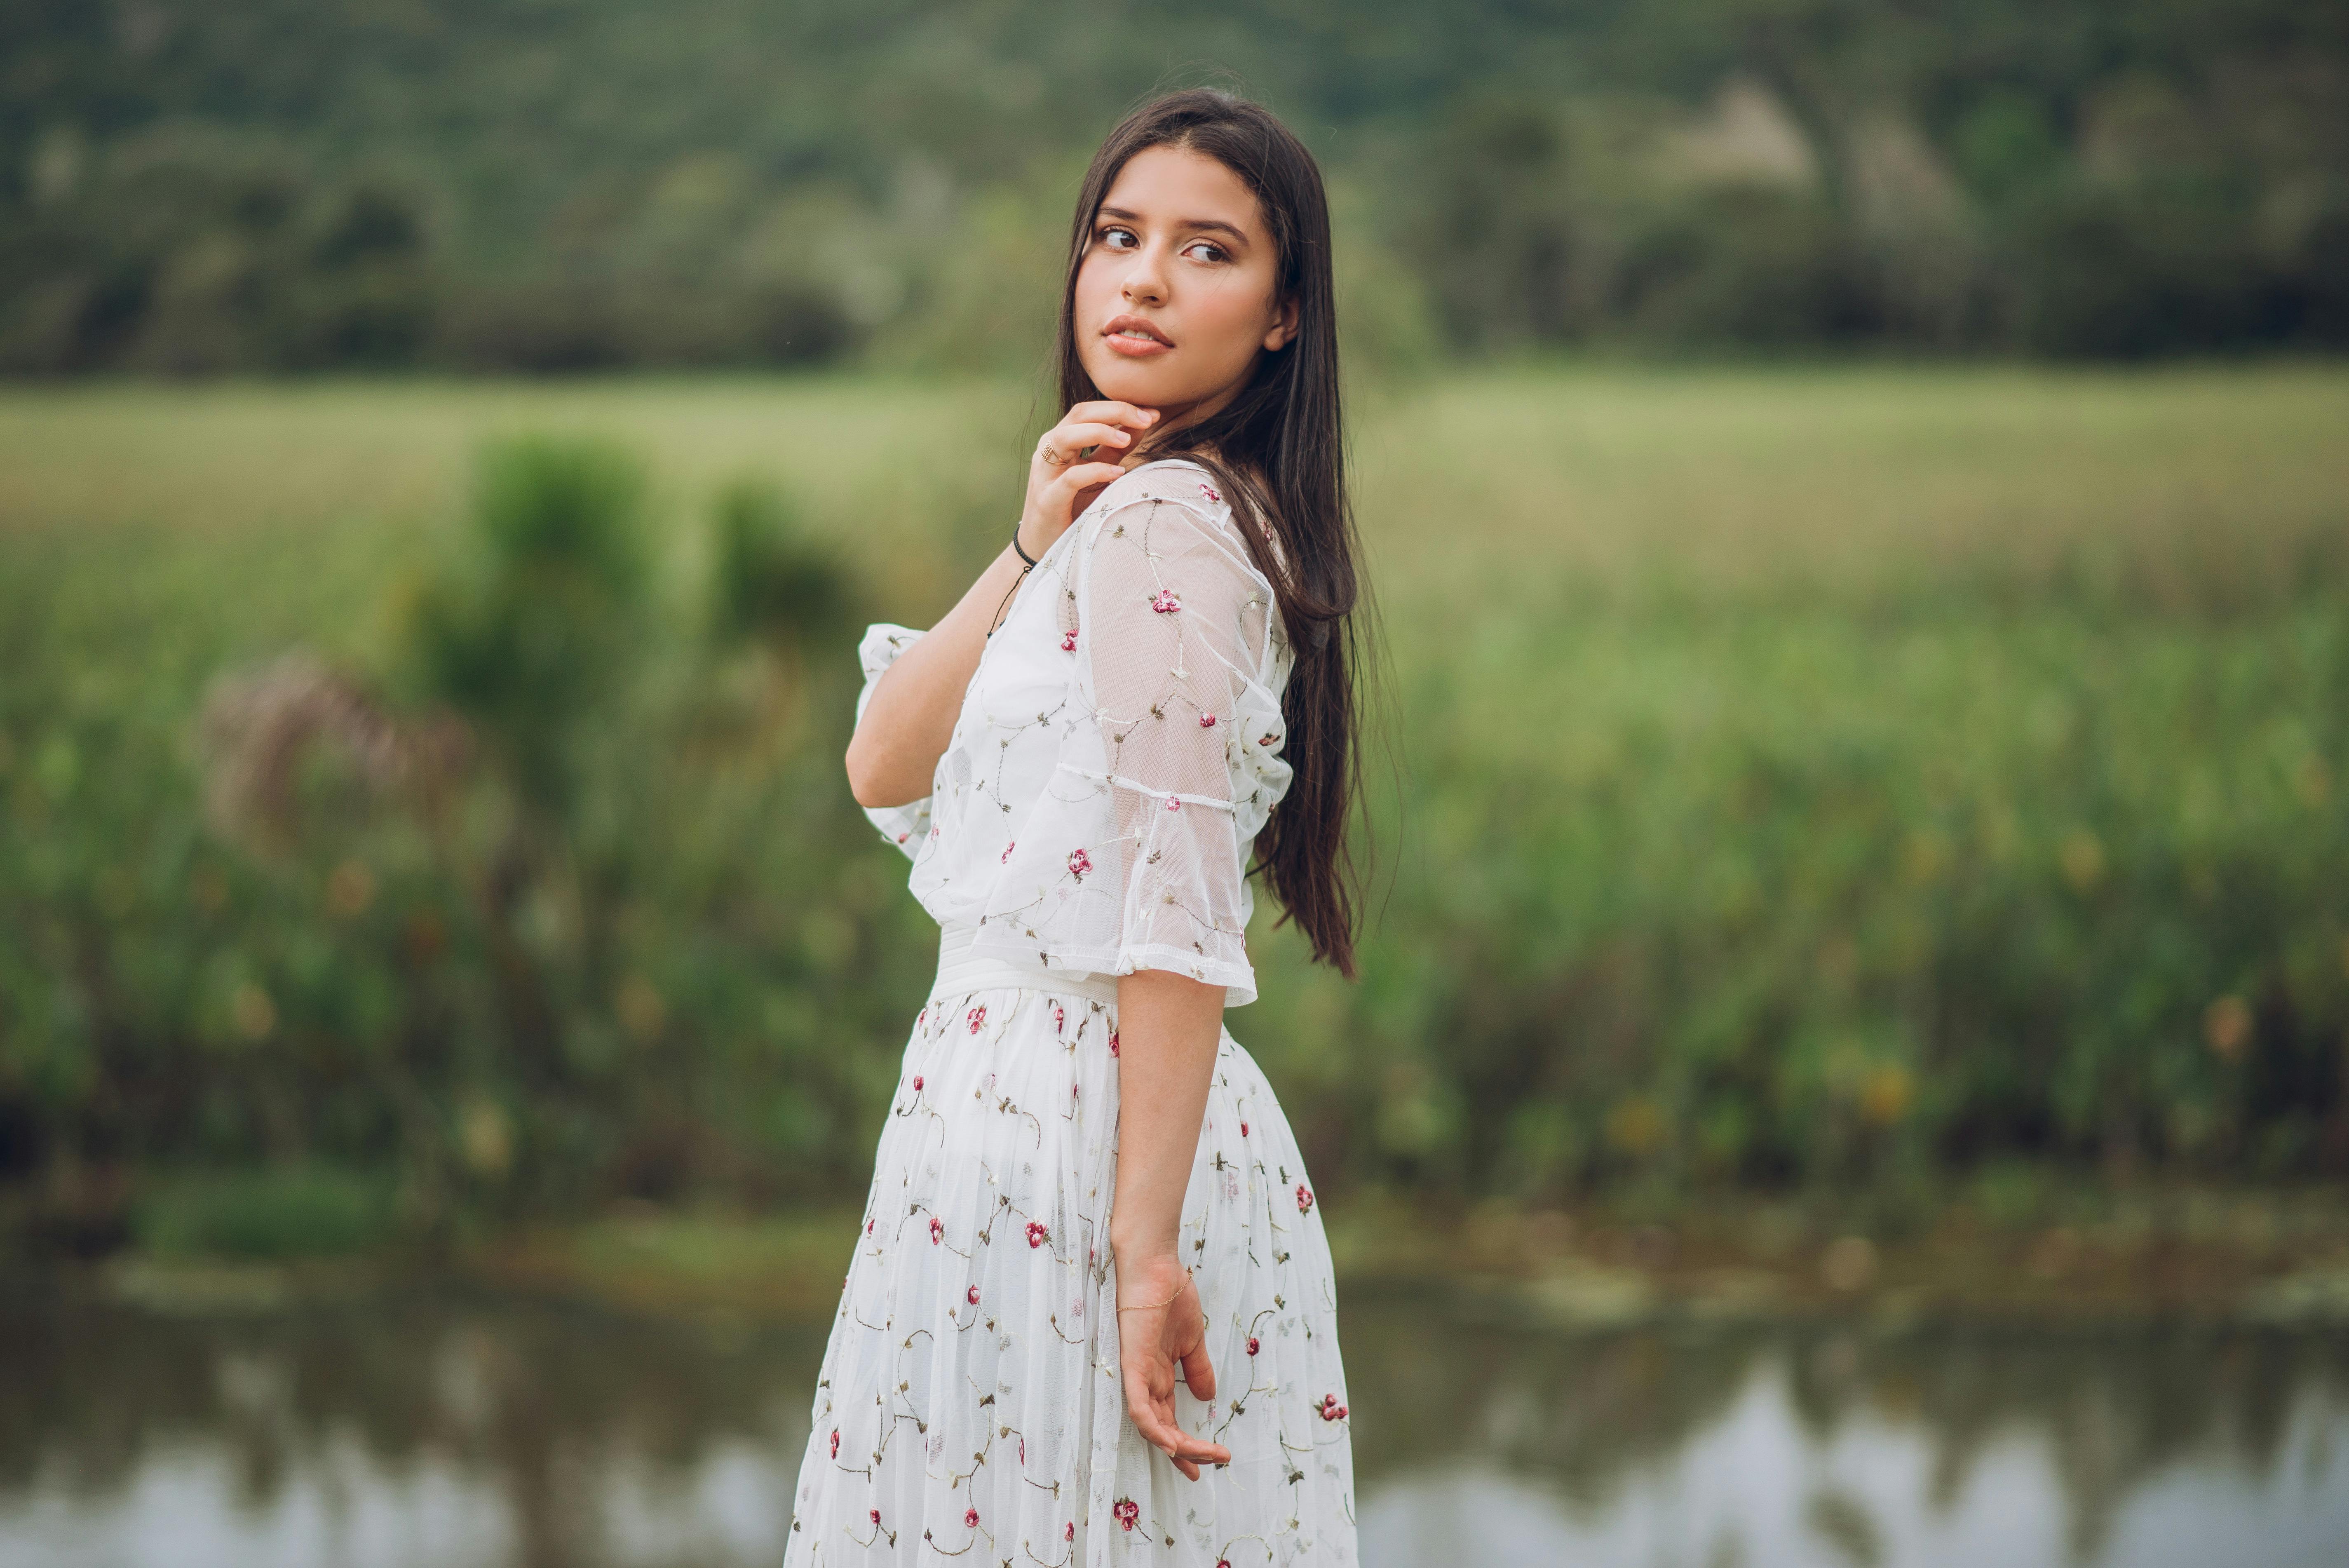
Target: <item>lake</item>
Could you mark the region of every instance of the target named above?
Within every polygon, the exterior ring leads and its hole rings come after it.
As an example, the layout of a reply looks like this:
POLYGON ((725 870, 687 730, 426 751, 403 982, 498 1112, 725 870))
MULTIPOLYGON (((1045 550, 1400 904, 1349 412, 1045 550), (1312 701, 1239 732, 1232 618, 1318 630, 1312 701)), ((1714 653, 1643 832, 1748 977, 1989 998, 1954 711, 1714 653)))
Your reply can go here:
MULTIPOLYGON (((1602 1331, 1541 1328, 1453 1293, 1361 1286, 1343 1310, 1364 1567, 1765 1568, 1769 1565, 2326 1565, 2349 1563, 2349 1336, 2336 1332, 2141 1327, 2116 1330, 1670 1324, 1602 1331)), ((8 1568, 717 1568, 780 1563, 823 1327, 655 1318, 449 1283, 364 1287, 295 1301, 235 1277, 194 1298, 141 1303, 78 1277, 29 1276, 0 1282, 0 1563, 8 1568)))

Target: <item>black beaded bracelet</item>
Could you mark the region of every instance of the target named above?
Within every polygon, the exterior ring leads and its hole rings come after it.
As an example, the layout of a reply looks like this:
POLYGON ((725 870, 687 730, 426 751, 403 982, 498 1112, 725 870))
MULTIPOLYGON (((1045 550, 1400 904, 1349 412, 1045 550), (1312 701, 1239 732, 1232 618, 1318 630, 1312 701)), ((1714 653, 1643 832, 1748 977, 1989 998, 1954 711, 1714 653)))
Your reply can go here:
POLYGON ((1011 538, 1012 547, 1025 564, 1025 568, 1031 568, 1038 564, 1037 558, 1030 556, 1021 545, 1019 537, 1020 524, 1025 518, 1016 522, 1011 538))

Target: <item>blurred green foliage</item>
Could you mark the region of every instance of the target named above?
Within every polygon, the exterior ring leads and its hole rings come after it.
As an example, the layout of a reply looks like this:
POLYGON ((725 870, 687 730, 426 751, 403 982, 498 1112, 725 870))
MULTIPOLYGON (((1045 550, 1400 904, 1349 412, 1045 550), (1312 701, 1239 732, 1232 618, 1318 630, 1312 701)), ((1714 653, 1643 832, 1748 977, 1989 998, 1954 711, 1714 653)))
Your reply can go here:
POLYGON ((583 725, 606 701, 626 664, 647 646, 644 619, 649 561, 639 513, 644 482, 626 454, 604 446, 526 439, 492 448, 483 456, 471 542, 473 548, 449 571, 428 581, 417 594, 406 639, 421 695, 445 702, 499 750, 521 805, 533 815, 555 820, 574 802, 592 757, 583 755, 583 725))
POLYGON ((23 0, 0 19, 0 370, 190 372, 405 364, 551 371, 613 365, 777 365, 833 360, 1029 369, 1043 349, 1077 171, 1115 115, 1152 88, 1206 78, 1255 90, 1292 119, 1335 182, 1352 352, 1367 364, 1413 363, 1433 345, 1495 353, 1570 342, 1664 350, 1865 346, 2104 357, 2349 343, 2349 33, 2324 0, 1635 0, 1622 5, 1199 4, 1176 17, 1129 5, 678 1, 653 10, 615 0, 349 3, 23 0))
POLYGON ((398 1234, 390 1193, 381 1176, 295 1166, 181 1178, 160 1184, 139 1203, 131 1230, 140 1249, 160 1257, 220 1257, 261 1260, 318 1257, 357 1252, 380 1246, 398 1234))
MULTIPOLYGON (((1257 922, 1262 997, 1231 1024, 1273 1075, 1321 1181, 1533 1198, 1628 1187, 1978 1185, 2010 1210, 2041 1201, 2013 1171, 2095 1166, 2267 1179, 2349 1167, 2349 920, 2340 909, 2349 618, 2338 374, 2283 372, 2143 380, 1839 372, 1676 377, 1461 379, 1369 419, 1362 499, 1394 674, 1401 791, 1372 768, 1382 867, 1358 988, 1308 965, 1294 935, 1257 922)), ((930 393, 843 380, 760 389, 635 391, 626 406, 655 452, 729 422, 745 452, 850 408, 788 488, 766 467, 688 489, 607 434, 518 435, 481 450, 462 514, 430 525, 368 513, 366 492, 416 456, 370 452, 402 390, 337 389, 295 444, 340 454, 344 522, 201 528, 93 517, 98 451, 140 441, 157 485, 200 472, 259 514, 291 465, 260 460, 311 391, 287 391, 175 458, 150 439, 182 417, 143 390, 13 414, 16 471, 83 524, 38 524, 31 490, 1 490, 0 901, 0 1196, 91 1190, 92 1172, 289 1170, 248 1186, 163 1185, 140 1226, 248 1251, 336 1220, 322 1169, 389 1190, 387 1222, 415 1233, 633 1198, 853 1199, 935 955, 935 932, 839 775, 865 618, 923 619, 956 594, 966 536, 998 549, 997 504, 924 492, 909 535, 848 468, 898 481, 909 423, 953 454, 962 437, 930 393)), ((443 393, 535 418, 602 398, 507 389, 443 393)))
MULTIPOLYGON (((848 850, 864 828, 838 784, 837 754, 856 670, 845 639, 801 649, 781 615, 833 629, 854 618, 853 576, 790 533, 790 507, 771 491, 736 489, 719 509, 708 571, 667 603, 636 462, 605 441, 522 437, 484 450, 470 521, 446 545, 393 577, 380 669, 293 654, 220 664, 252 631, 237 616, 242 561, 196 552, 121 597, 98 557, 57 536, 10 542, 0 660, 0 782, 10 801, 0 856, 0 1147, 17 1179, 108 1166, 339 1166, 396 1175, 401 1224, 431 1232, 469 1213, 514 1213, 717 1185, 752 1192, 835 1180, 864 1129, 842 1118, 885 1090, 888 1063, 841 1043, 885 1034, 896 1021, 874 985, 886 869, 848 850)), ((247 1251, 331 1209, 309 1177, 287 1200, 264 1180, 166 1201, 153 1223, 247 1251)))
MULTIPOLYGON (((2326 891, 2349 848, 2337 802, 2349 646, 2336 562, 2323 591, 2247 619, 2190 625, 2072 592, 2016 610, 1939 590, 1852 618, 1801 606, 1573 606, 1561 621, 1495 617, 1453 668, 1418 672, 1404 701, 1417 758, 1402 832, 1415 842, 1360 992, 1330 1024, 1249 1020, 1275 1062, 1301 1040, 1321 1042, 1303 1099, 1325 1123, 1308 1158, 1442 1189, 1557 1194, 1604 1180, 1910 1182, 2013 1154, 2275 1177, 2341 1168, 2349 1157, 2349 929, 2326 891)), ((1327 982, 1282 975, 1267 997, 1327 982)))
POLYGON ((776 639, 799 651, 826 650, 853 629, 843 609, 854 602, 843 566, 831 552, 809 540, 791 497, 771 482, 744 479, 721 493, 716 508, 717 593, 712 606, 717 630, 724 636, 776 639))

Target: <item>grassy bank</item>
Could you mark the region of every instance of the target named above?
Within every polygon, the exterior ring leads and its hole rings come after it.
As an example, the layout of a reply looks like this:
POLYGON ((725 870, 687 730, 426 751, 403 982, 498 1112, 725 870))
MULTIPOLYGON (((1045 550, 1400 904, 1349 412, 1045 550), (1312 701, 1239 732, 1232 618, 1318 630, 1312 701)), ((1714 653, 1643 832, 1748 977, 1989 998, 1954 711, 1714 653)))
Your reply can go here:
MULTIPOLYGON (((1894 1228, 1847 1204, 1795 1198, 1719 1196, 1693 1203, 1619 1199, 1536 1210, 1490 1200, 1464 1208, 1355 1194, 1328 1216, 1343 1293, 1452 1293, 1457 1308, 1500 1320, 1595 1329, 1655 1322, 1709 1324, 1858 1320, 1887 1327, 2023 1324, 2090 1328, 2158 1324, 2331 1326, 2349 1322, 2349 1234, 2338 1188, 2221 1189, 2204 1184, 2145 1184, 2127 1192, 2050 1181, 2011 1168, 1951 1190, 1930 1216, 1894 1228)), ((160 1310, 202 1314, 367 1296, 399 1280, 444 1277, 530 1296, 601 1303, 647 1316, 789 1324, 821 1323, 833 1314, 859 1218, 854 1208, 758 1215, 725 1209, 667 1210, 635 1203, 594 1219, 487 1234, 449 1253, 423 1256, 396 1246, 338 1255, 140 1248, 112 1258, 98 1276, 112 1293, 160 1310)))
MULTIPOLYGON (((2349 1166, 2349 922, 2339 907, 2349 524, 2349 372, 2285 366, 2106 377, 1991 369, 1501 371, 1374 394, 1359 410, 1361 500, 1392 670, 1392 770, 1373 767, 1383 874, 1360 988, 1308 969, 1288 932, 1259 932, 1264 998, 1232 1024, 1272 1073, 1324 1183, 1553 1205, 1617 1189, 1949 1191, 2004 1159, 2222 1181, 2303 1179, 2349 1166)), ((53 1233, 128 1233, 145 1168, 317 1167, 382 1179, 393 1224, 424 1230, 712 1193, 765 1201, 853 1199, 929 957, 896 857, 864 833, 836 778, 861 618, 926 623, 993 549, 1012 510, 1028 399, 1015 388, 813 380, 79 388, 0 395, 0 1095, 15 1214, 53 1233), (597 436, 642 460, 630 577, 592 622, 608 676, 564 688, 564 730, 527 705, 461 707, 468 752, 436 807, 359 787, 325 741, 274 839, 230 810, 206 700, 298 647, 389 723, 424 733, 437 711, 430 605, 487 603, 471 459, 484 435, 597 436), (815 623, 727 619, 745 590, 719 493, 745 477, 779 484, 788 546, 830 584, 815 623), (560 789, 523 765, 533 745, 561 756, 560 789)))

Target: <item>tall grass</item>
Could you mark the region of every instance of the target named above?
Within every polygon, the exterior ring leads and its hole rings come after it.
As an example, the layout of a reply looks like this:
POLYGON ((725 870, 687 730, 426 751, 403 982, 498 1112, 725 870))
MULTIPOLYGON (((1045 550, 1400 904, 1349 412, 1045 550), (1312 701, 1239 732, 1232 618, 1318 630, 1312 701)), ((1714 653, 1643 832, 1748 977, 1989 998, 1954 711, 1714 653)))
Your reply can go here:
MULTIPOLYGON (((2117 378, 1999 370, 1520 370, 1376 392, 1360 425, 1361 489, 1400 719, 1374 812, 1385 871, 1359 988, 1308 967, 1294 935, 1258 922, 1264 998, 1231 1023, 1276 1075, 1322 1179, 1537 1195, 1602 1181, 1912 1180, 2012 1154, 2274 1177, 2349 1165, 2349 914, 2339 903, 2349 597, 2349 373, 2284 366, 2117 378)), ((895 853, 866 834, 838 778, 854 624, 866 616, 926 624, 996 547, 1015 504, 1026 400, 1008 388, 811 382, 88 389, 0 403, 0 1134, 20 1179, 137 1162, 337 1162, 397 1173, 409 1222, 626 1191, 830 1192, 858 1181, 930 954, 895 853), (259 691, 312 719, 278 799, 231 798, 216 716, 259 691), (513 531, 569 484, 583 566, 552 569, 513 531), (471 467, 484 434, 560 437, 503 451, 504 470, 471 467)))

